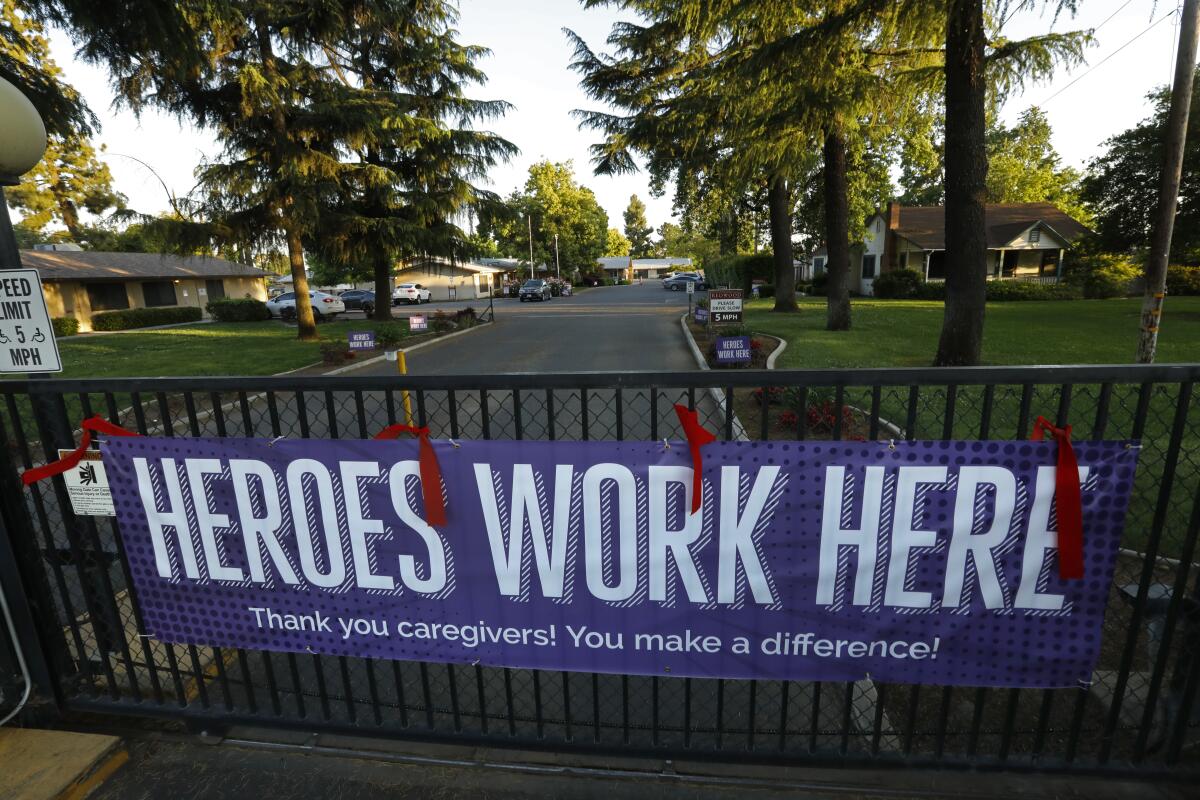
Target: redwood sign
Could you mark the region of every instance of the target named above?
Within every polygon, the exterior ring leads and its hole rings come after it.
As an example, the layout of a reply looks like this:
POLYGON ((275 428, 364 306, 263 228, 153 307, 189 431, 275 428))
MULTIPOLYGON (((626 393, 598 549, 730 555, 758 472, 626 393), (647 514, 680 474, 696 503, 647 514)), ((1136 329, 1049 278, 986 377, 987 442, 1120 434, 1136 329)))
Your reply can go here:
POLYGON ((743 292, 739 290, 709 290, 709 306, 711 319, 714 324, 743 323, 743 292))

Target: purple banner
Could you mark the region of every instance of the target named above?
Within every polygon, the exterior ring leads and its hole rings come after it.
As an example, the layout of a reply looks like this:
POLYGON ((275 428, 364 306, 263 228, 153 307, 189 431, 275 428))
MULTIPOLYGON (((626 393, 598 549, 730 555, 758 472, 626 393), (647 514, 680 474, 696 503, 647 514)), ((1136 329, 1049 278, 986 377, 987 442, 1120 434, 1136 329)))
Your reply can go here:
POLYGON ((1082 485, 1085 580, 1058 579, 1054 503, 1056 445, 1046 442, 724 442, 705 446, 701 510, 689 515, 692 474, 687 445, 646 442, 436 442, 449 525, 435 529, 425 524, 415 442, 113 438, 101 447, 136 594, 147 631, 161 641, 243 648, 616 673, 767 679, 884 681, 957 685, 1063 687, 1090 681, 1139 448, 1120 441, 1076 443, 1082 485))

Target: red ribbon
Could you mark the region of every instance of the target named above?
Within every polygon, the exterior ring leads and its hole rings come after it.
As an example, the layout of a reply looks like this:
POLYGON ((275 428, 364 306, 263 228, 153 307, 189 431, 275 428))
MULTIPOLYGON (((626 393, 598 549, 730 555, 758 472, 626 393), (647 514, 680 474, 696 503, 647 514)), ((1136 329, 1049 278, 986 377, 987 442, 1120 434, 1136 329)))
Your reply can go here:
POLYGON ((1055 497, 1057 510, 1059 563, 1059 576, 1064 580, 1081 579, 1084 575, 1082 520, 1082 504, 1078 465, 1070 439, 1072 429, 1069 424, 1061 428, 1055 426, 1039 415, 1034 425, 1032 439, 1041 442, 1045 433, 1049 433, 1058 444, 1055 497))
POLYGON ((716 436, 703 427, 699 422, 697 412, 679 404, 675 404, 674 409, 683 428, 689 447, 693 464, 693 481, 691 514, 699 511, 701 504, 702 478, 702 459, 700 448, 717 440, 716 436))
POLYGON ((403 433, 415 434, 419 440, 419 465, 423 499, 426 511, 427 521, 431 526, 445 526, 447 522, 442 487, 441 471, 435 451, 429 439, 429 428, 397 424, 393 424, 386 427, 375 436, 376 440, 396 439, 403 433))
POLYGON ((59 460, 37 467, 25 470, 21 475, 24 486, 28 486, 42 479, 64 473, 78 465, 89 448, 92 441, 92 432, 114 436, 139 436, 139 434, 111 423, 97 415, 82 421, 80 426, 83 431, 79 447, 59 460))

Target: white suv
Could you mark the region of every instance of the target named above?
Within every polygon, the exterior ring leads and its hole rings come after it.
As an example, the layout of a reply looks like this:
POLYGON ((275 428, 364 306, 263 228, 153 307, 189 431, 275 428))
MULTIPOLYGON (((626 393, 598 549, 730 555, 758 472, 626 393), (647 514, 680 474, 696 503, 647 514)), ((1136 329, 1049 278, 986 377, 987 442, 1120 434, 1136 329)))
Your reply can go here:
POLYGON ((410 304, 419 304, 423 302, 429 302, 431 298, 431 291, 420 284, 416 283, 403 283, 398 285, 393 294, 393 305, 397 305, 402 302, 406 302, 410 304))
MULTIPOLYGON (((345 303, 338 297, 319 291, 310 291, 309 295, 315 318, 319 322, 333 319, 337 314, 345 312, 345 303)), ((268 301, 266 305, 272 316, 277 316, 284 321, 292 321, 296 319, 296 292, 287 292, 268 301)))

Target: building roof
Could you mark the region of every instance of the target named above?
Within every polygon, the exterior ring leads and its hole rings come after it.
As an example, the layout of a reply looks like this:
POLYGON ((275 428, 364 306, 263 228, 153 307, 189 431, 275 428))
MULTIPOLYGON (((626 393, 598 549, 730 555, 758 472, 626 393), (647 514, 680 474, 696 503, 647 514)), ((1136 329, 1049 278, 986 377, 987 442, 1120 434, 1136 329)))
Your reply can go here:
POLYGON ((630 266, 631 260, 629 256, 617 256, 613 257, 602 257, 597 259, 598 264, 604 269, 609 270, 625 269, 630 266))
POLYGON ((454 269, 483 274, 496 274, 506 271, 501 267, 478 262, 459 260, 452 261, 447 258, 439 256, 431 256, 427 257, 416 257, 401 261, 397 269, 397 277, 403 272, 414 269, 437 270, 439 275, 442 269, 454 269))
POLYGON ((182 256, 171 254, 83 251, 39 251, 24 250, 20 252, 22 267, 37 269, 43 281, 86 280, 125 280, 236 277, 263 277, 269 274, 263 270, 216 257, 200 256, 182 256))
POLYGON ((635 269, 640 268, 649 268, 675 266, 690 266, 692 263, 692 259, 687 257, 669 257, 665 258, 642 258, 633 260, 633 266, 635 269))
MULTIPOLYGON (((988 204, 984 215, 987 232, 987 248, 992 249, 1003 248, 1026 230, 1040 223, 1068 244, 1072 244, 1090 230, 1051 203, 1017 203, 1013 204, 988 204)), ((945 250, 945 206, 900 206, 899 211, 899 224, 896 230, 898 234, 924 250, 945 250)))

